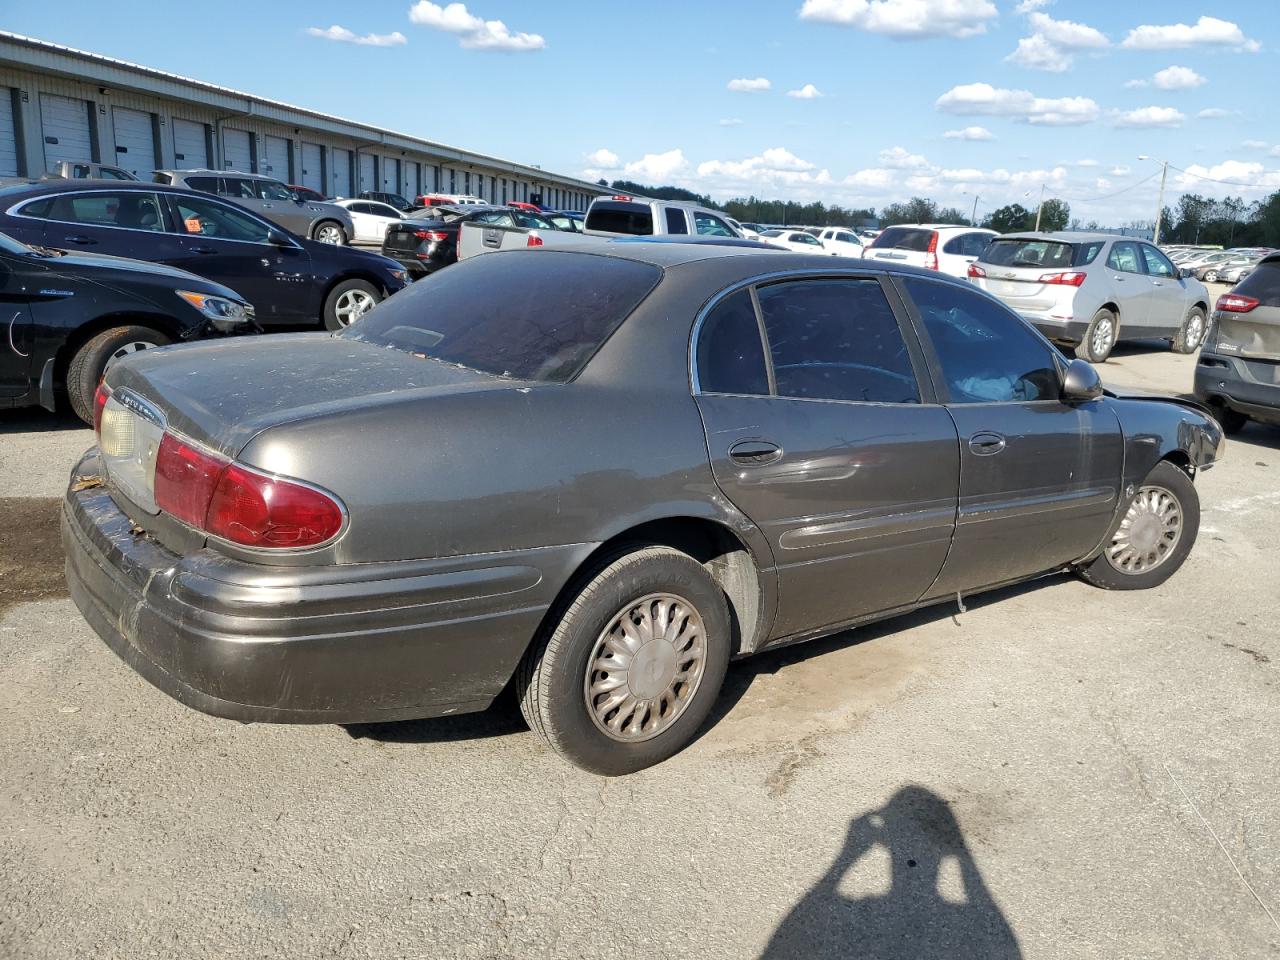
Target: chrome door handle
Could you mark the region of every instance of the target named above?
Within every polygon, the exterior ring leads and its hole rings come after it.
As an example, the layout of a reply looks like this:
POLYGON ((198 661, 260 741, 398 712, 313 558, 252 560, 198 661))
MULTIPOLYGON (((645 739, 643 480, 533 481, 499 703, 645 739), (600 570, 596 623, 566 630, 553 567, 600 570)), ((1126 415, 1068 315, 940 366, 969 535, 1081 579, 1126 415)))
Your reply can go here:
POLYGON ((67 237, 67 241, 79 245, 94 245, 98 241, 82 235, 76 235, 74 236, 67 237))
POLYGON ((781 458, 783 451, 778 445, 768 441, 752 440, 743 440, 735 443, 729 449, 729 456, 735 463, 752 466, 765 465, 772 463, 781 458))
POLYGON ((981 432, 973 435, 968 442, 969 448, 977 456, 988 456, 997 454, 1006 448, 1006 439, 1002 436, 993 432, 981 432))

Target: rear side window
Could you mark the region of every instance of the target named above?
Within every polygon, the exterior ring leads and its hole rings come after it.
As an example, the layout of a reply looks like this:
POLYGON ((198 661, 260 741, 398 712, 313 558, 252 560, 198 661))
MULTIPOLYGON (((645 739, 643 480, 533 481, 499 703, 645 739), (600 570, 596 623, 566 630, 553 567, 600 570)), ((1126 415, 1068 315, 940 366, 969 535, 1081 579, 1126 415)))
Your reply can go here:
POLYGON ((936 231, 927 229, 897 226, 886 228, 875 240, 870 246, 879 249, 901 249, 919 252, 927 252, 936 231))
POLYGON ((981 261, 997 266, 1020 267, 1038 267, 1060 269, 1072 266, 1075 252, 1072 244, 1054 241, 994 238, 989 242, 981 253, 981 261))
POLYGON ((1060 399, 1061 389, 1058 371, 1051 348, 1032 332, 1021 319, 988 298, 955 285, 907 277, 904 283, 920 314, 936 352, 952 403, 1019 402, 1060 399))
POLYGON ((654 234, 654 229, 652 213, 648 205, 617 201, 607 201, 593 205, 589 211, 586 225, 587 229, 611 233, 642 236, 648 236, 654 234))
POLYGON ((665 216, 666 230, 668 234, 677 235, 683 235, 688 233, 687 223, 684 211, 679 208, 669 207, 665 209, 665 216))
POLYGON ((704 319, 699 332, 696 349, 699 388, 702 392, 747 395, 768 395, 769 389, 764 351, 754 308, 748 290, 742 290, 724 299, 704 319))
POLYGON ((219 193, 230 198, 257 199, 255 181, 233 177, 221 178, 219 193))
POLYGON ((59 195, 48 201, 38 201, 23 208, 23 214, 58 221, 86 225, 150 231, 164 231, 164 223, 157 197, 151 193, 98 191, 92 193, 59 195))
POLYGON ((424 278, 387 301, 341 335, 350 339, 377 344, 499 376, 525 380, 560 382, 571 379, 658 283, 662 273, 656 266, 619 258, 552 251, 475 257, 424 278))
POLYGON ((200 176, 186 178, 186 185, 191 189, 205 192, 218 193, 218 178, 214 177, 200 176))
POLYGON ((1232 293, 1255 298, 1264 306, 1280 306, 1280 260, 1273 260, 1260 263, 1241 281, 1232 289, 1232 293))
POLYGON ((901 330, 877 280, 802 280, 775 284, 760 288, 758 293, 774 374, 778 397, 885 403, 919 403, 919 388, 901 330))

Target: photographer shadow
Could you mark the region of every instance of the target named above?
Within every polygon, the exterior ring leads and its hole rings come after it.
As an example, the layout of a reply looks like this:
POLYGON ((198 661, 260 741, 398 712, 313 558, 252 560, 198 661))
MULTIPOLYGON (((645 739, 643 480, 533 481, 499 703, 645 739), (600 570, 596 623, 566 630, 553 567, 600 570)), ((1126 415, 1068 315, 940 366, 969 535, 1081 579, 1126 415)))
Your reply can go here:
POLYGON ((760 960, 840 958, 844 960, 919 960, 969 958, 1012 960, 1022 957, 1015 935, 989 892, 968 849, 955 816, 944 800, 925 788, 912 785, 899 790, 883 808, 863 815, 851 821, 843 849, 819 882, 802 899, 777 928, 760 960), (863 875, 871 871, 871 855, 888 855, 889 891, 851 896, 841 889, 861 862, 863 875))

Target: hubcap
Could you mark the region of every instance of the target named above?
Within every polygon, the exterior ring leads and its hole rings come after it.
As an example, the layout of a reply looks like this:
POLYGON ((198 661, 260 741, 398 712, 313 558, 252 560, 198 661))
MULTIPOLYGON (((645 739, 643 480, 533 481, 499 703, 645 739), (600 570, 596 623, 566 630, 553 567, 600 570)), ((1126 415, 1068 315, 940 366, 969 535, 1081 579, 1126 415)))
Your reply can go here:
POLYGON ((1098 320, 1091 338, 1092 351, 1095 356, 1104 356, 1110 349, 1114 335, 1114 325, 1110 317, 1103 317, 1098 320))
POLYGON ((315 239, 319 242, 336 245, 342 244, 342 231, 337 226, 331 225, 327 225, 320 228, 316 234, 315 239))
POLYGON ((103 370, 104 375, 118 361, 141 351, 153 348, 155 344, 144 341, 131 341, 120 346, 107 357, 103 370))
POLYGON ((588 711, 597 728, 613 740, 635 742, 651 739, 669 728, 684 713, 702 681, 706 660, 706 639, 703 621, 695 607, 684 598, 671 594, 651 594, 629 604, 612 617, 596 641, 588 661, 583 691, 588 711))
POLYGON ((1188 318, 1186 336, 1186 342, 1188 347, 1192 349, 1198 346, 1204 331, 1204 318, 1198 313, 1194 313, 1188 318))
POLYGON ((1167 560, 1179 542, 1182 534, 1182 513, 1180 503, 1174 494, 1165 488, 1153 485, 1142 487, 1135 497, 1104 555, 1113 569, 1123 574, 1136 575, 1149 572, 1167 560))
POLYGON ((349 325, 359 319, 375 305, 376 301, 374 297, 365 291, 356 289, 347 291, 340 295, 335 306, 335 314, 340 325, 344 327, 349 325))

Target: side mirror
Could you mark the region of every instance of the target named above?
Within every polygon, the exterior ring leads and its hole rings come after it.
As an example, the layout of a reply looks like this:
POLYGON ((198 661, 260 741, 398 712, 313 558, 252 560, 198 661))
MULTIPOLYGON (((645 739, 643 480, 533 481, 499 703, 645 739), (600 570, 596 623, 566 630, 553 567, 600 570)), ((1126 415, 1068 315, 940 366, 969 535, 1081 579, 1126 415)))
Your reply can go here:
POLYGON ((291 246, 291 241, 287 234, 279 230, 271 229, 268 234, 267 241, 271 244, 277 246, 291 246))
POLYGON ((1099 398, 1103 393, 1102 381, 1094 367, 1083 359, 1072 359, 1068 365, 1062 388, 1062 399, 1068 402, 1090 401, 1099 398))

